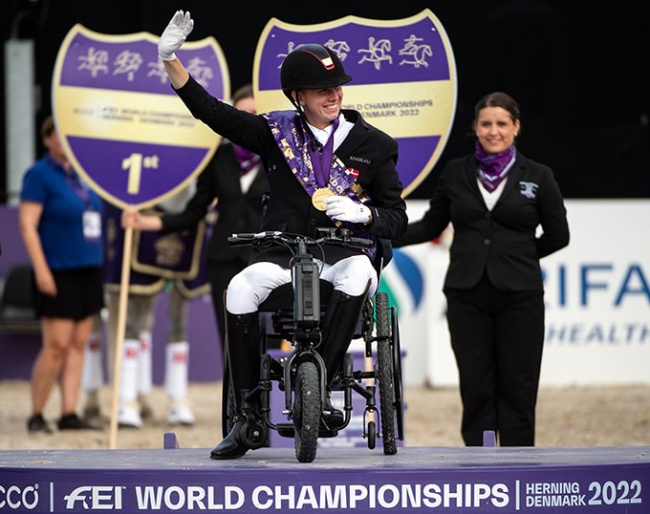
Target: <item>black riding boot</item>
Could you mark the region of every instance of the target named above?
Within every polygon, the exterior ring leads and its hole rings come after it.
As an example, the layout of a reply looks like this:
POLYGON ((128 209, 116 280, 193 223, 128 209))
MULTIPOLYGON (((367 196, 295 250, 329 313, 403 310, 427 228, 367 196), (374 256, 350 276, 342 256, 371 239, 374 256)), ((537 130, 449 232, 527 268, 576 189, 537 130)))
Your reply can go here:
MULTIPOLYGON (((260 338, 259 313, 233 314, 226 312, 226 340, 231 381, 235 400, 236 411, 241 414, 243 404, 242 391, 249 391, 257 387, 260 380, 260 338)), ((211 452, 211 459, 232 459, 241 457, 248 451, 249 447, 242 443, 240 435, 241 430, 246 420, 240 417, 235 423, 227 436, 211 452)))
POLYGON ((343 360, 358 326, 363 306, 367 295, 351 296, 338 290, 333 290, 322 325, 322 340, 319 351, 324 361, 327 372, 327 390, 323 410, 330 413, 323 416, 323 420, 327 426, 341 425, 344 420, 343 412, 334 408, 330 398, 330 387, 342 364, 343 360))

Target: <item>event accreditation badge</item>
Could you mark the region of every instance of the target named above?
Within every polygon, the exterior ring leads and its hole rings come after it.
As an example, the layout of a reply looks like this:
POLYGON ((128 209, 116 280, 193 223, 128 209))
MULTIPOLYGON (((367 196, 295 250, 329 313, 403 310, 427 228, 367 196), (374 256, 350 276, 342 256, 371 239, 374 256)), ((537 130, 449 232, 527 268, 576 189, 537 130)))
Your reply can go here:
MULTIPOLYGON (((157 50, 158 36, 144 32, 122 35, 110 35, 94 32, 78 24, 69 31, 58 52, 53 78, 52 91, 54 117, 63 148, 74 167, 92 188, 106 200, 117 207, 145 208, 164 200, 186 187, 205 167, 215 153, 220 137, 194 117, 172 89, 157 50)), ((228 98, 230 94, 226 61, 214 37, 187 43, 177 53, 188 70, 214 97, 228 98)))
POLYGON ((398 20, 375 20, 349 16, 327 23, 311 25, 292 25, 273 18, 268 22, 259 39, 255 57, 253 83, 258 113, 289 108, 288 101, 279 87, 278 70, 287 54, 300 44, 319 42, 336 53, 353 80, 344 86, 343 108, 359 111, 365 120, 395 138, 399 145, 399 172, 406 196, 424 180, 439 158, 448 138, 455 113, 457 92, 455 63, 451 46, 443 26, 428 8, 411 17, 398 20))

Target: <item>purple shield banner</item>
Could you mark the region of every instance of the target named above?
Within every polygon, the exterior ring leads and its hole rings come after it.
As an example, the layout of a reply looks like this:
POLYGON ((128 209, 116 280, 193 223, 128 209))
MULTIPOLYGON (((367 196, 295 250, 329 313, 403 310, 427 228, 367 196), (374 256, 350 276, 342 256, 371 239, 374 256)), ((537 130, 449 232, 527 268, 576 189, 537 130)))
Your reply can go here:
MULTIPOLYGON (((122 35, 110 35, 94 32, 78 24, 69 31, 58 52, 52 84, 53 111, 60 139, 70 162, 94 190, 110 203, 119 207, 146 208, 167 199, 188 185, 193 178, 203 170, 216 151, 220 137, 193 117, 172 89, 157 51, 158 36, 145 32, 122 35)), ((231 94, 226 60, 215 39, 207 38, 200 41, 186 42, 177 54, 190 72, 214 96, 227 99, 231 94)))
POLYGON ((353 80, 344 86, 343 108, 358 110, 367 121, 395 138, 399 145, 398 171, 404 187, 404 197, 413 191, 432 169, 439 157, 448 139, 456 109, 457 93, 456 67, 450 42, 442 25, 430 10, 426 9, 417 15, 399 20, 375 20, 349 16, 327 23, 312 25, 291 25, 272 18, 263 31, 257 46, 254 67, 254 87, 258 113, 293 108, 281 91, 280 82, 280 68, 285 57, 298 45, 308 43, 320 43, 335 51, 353 80))

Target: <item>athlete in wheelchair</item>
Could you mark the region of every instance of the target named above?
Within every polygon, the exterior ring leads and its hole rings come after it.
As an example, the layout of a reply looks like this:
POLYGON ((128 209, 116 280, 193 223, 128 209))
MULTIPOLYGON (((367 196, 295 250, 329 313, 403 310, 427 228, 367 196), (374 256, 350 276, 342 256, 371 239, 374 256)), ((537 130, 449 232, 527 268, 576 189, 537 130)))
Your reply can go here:
MULTIPOLYGON (((321 327, 318 350, 327 370, 325 389, 331 386, 351 341, 367 298, 373 298, 378 286, 378 268, 388 263, 391 255, 390 240, 400 237, 407 226, 406 204, 402 198, 403 189, 396 168, 398 149, 394 139, 366 122, 358 111, 342 109, 343 85, 351 81, 336 53, 320 44, 301 44, 289 53, 281 63, 280 78, 282 90, 295 109, 257 115, 241 111, 211 96, 188 72, 175 54, 192 30, 194 22, 188 12, 177 11, 161 36, 158 49, 173 88, 194 116, 220 135, 261 156, 270 183, 270 198, 261 230, 283 232, 318 238, 317 228, 344 228, 353 237, 371 240, 369 248, 359 248, 352 245, 329 245, 322 257, 320 278, 332 285, 332 291, 321 327)), ((250 448, 242 434, 244 424, 242 393, 254 390, 260 382, 260 306, 276 288, 291 282, 292 253, 288 248, 276 245, 266 248, 255 248, 250 265, 230 282, 226 296, 227 354, 236 407, 240 415, 225 438, 210 452, 213 459, 241 458, 250 448)), ((331 405, 329 397, 325 394, 322 417, 323 425, 337 426, 345 416, 331 405)))
MULTIPOLYGON (((255 234, 234 234, 229 240, 231 245, 249 245, 266 250, 275 245, 291 250, 291 282, 274 289, 259 306, 250 331, 257 344, 251 340, 248 354, 253 374, 254 354, 262 355, 261 372, 247 383, 259 382, 253 389, 241 389, 230 369, 230 344, 226 345, 227 356, 224 368, 223 393, 223 430, 227 440, 238 425, 238 443, 242 449, 257 449, 267 444, 269 428, 276 430, 280 436, 295 438, 296 457, 302 462, 311 462, 316 456, 318 437, 334 437, 350 423, 353 391, 362 396, 366 402, 363 418, 363 436, 367 439, 369 448, 374 449, 377 429, 375 391, 379 391, 381 411, 381 433, 385 455, 397 453, 396 438, 402 439, 401 362, 396 310, 388 308, 388 295, 382 291, 372 298, 364 294, 351 297, 335 290, 332 283, 323 279, 324 255, 332 245, 366 248, 372 246, 373 240, 351 237, 348 229, 318 229, 318 238, 269 230, 255 234), (366 364, 370 358, 371 365, 355 371, 354 357, 346 352, 352 338, 364 338, 366 364), (279 390, 284 392, 284 413, 287 422, 271 420, 271 393, 276 382, 279 390), (275 356, 268 352, 271 342, 278 339, 291 341, 292 351, 275 356), (330 396, 332 385, 343 391, 345 413, 333 407, 330 396), (356 319, 342 315, 339 310, 349 308, 356 319), (234 395, 241 392, 241 401, 236 405, 234 395), (342 319, 344 323, 336 330, 334 324, 342 319), (357 308, 357 301, 363 301, 360 313, 357 308)), ((247 358, 238 353, 240 362, 247 358)))

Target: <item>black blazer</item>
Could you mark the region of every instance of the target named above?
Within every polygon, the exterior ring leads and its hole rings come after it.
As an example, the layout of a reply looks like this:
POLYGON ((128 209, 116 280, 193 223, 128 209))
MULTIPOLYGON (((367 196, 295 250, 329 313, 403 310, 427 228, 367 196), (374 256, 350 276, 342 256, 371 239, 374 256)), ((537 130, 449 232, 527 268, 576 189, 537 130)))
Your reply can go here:
POLYGON ((494 286, 503 291, 518 291, 544 288, 539 259, 569 245, 569 230, 563 198, 550 168, 526 158, 518 153, 501 195, 491 212, 486 206, 477 182, 476 158, 472 155, 450 161, 443 171, 430 201, 429 209, 420 221, 409 224, 405 236, 393 241, 394 246, 401 246, 429 241, 438 237, 451 221, 453 229, 453 240, 450 250, 450 262, 443 288, 468 289, 475 285, 485 271, 494 286), (538 225, 544 233, 536 237, 538 225))
MULTIPOLYGON (((313 236, 317 227, 335 227, 327 215, 312 205, 311 198, 293 174, 278 146, 267 122, 262 116, 238 110, 211 95, 191 77, 177 92, 195 118, 200 119, 215 132, 261 156, 266 170, 271 192, 267 211, 263 221, 263 229, 284 231, 313 236)), ((372 212, 373 222, 362 228, 367 232, 385 240, 388 244, 383 254, 390 250, 390 240, 402 235, 408 222, 405 202, 401 196, 403 188, 395 167, 397 159, 397 143, 393 138, 365 122, 357 111, 343 110, 346 119, 354 123, 354 127, 336 151, 336 156, 348 167, 359 171, 358 182, 372 200, 368 206, 372 212)), ((335 246, 329 246, 324 257, 327 262, 332 263, 351 255, 360 254, 360 250, 335 246)), ((290 256, 285 251, 270 248, 262 258, 283 265, 288 265, 290 256)))
POLYGON ((218 200, 218 217, 208 244, 207 257, 209 261, 248 263, 252 247, 240 246, 234 247, 229 245, 227 238, 234 233, 243 232, 256 232, 261 230, 262 208, 262 196, 270 190, 263 168, 259 169, 247 192, 242 192, 240 181, 240 166, 236 159, 232 145, 229 141, 224 140, 218 148, 213 158, 199 176, 195 194, 187 203, 183 212, 176 214, 168 213, 162 216, 163 228, 161 233, 176 232, 194 226, 200 220, 204 219, 208 208, 214 200, 218 200))

